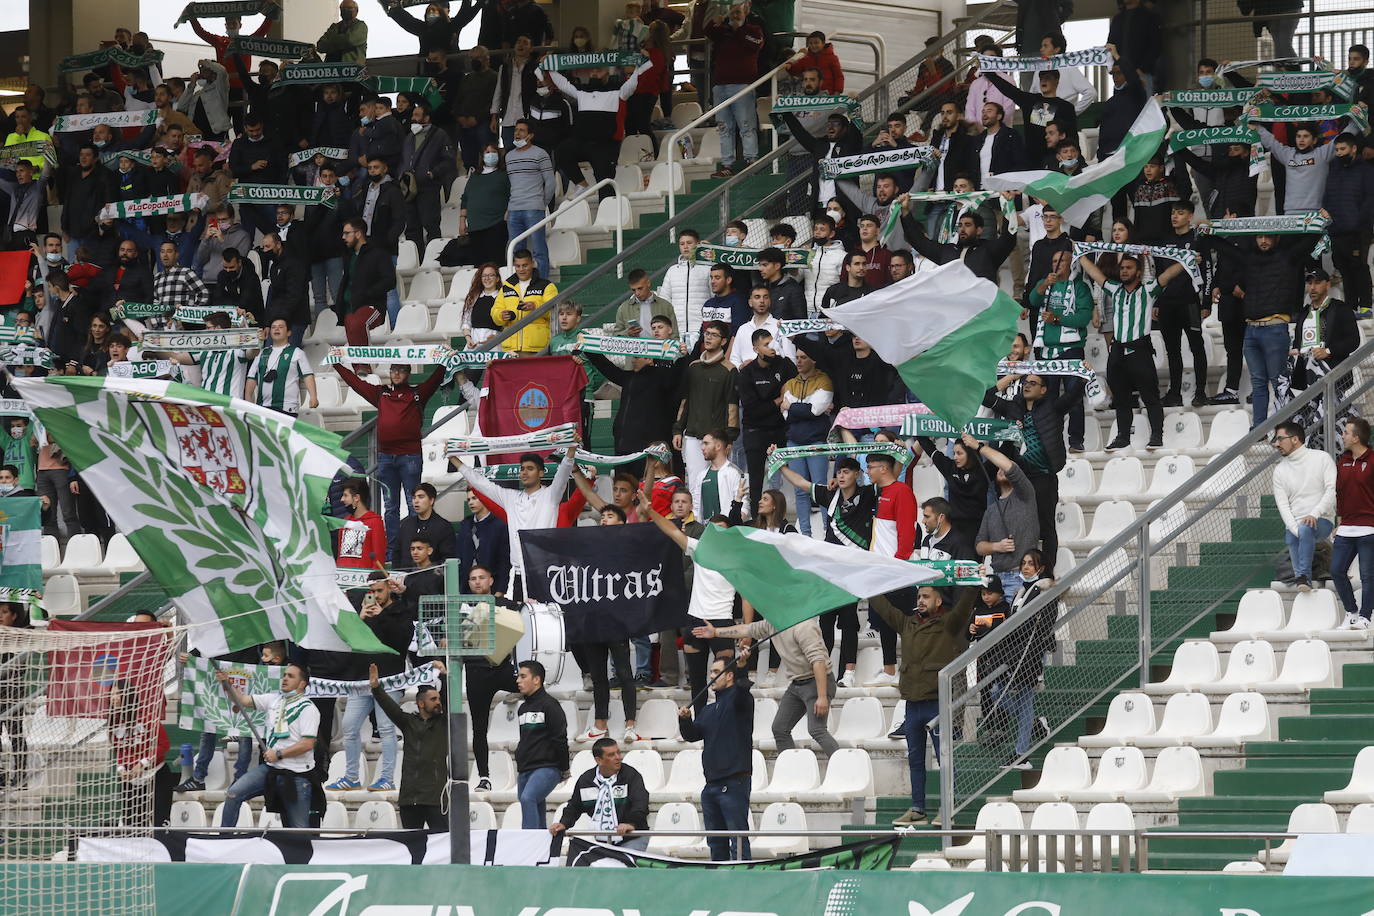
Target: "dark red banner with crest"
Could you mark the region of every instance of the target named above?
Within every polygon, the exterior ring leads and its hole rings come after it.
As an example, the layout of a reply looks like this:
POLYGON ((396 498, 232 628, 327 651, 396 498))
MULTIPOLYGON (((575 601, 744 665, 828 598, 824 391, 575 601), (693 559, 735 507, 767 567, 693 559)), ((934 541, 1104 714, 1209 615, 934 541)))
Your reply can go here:
MULTIPOLYGON (((483 381, 487 390, 479 405, 479 424, 482 435, 490 437, 524 435, 565 423, 582 424, 582 395, 587 379, 582 367, 571 356, 549 356, 494 360, 486 369, 483 381)), ((512 463, 518 461, 518 454, 496 455, 487 455, 487 464, 512 463)))

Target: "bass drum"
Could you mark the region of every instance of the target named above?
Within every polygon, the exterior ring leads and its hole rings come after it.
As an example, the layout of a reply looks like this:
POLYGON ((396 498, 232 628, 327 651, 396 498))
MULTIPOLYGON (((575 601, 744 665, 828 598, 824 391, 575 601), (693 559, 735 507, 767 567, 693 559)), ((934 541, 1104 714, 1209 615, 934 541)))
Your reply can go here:
POLYGON ((526 601, 522 610, 525 627, 525 633, 516 646, 514 660, 517 665, 524 660, 537 660, 546 668, 545 687, 551 689, 567 678, 581 688, 581 673, 566 647, 566 636, 563 613, 557 604, 526 601))

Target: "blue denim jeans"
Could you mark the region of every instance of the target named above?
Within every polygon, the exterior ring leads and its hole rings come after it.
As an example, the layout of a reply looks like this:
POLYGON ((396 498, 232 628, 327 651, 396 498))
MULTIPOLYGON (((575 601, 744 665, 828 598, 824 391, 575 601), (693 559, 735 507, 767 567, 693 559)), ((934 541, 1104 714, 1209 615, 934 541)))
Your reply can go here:
POLYGON ((1011 569, 1013 570, 1004 571, 997 574, 1003 585, 1005 597, 1009 604, 1021 589, 1023 585, 1019 569, 1011 569))
MULTIPOLYGON (((716 115, 720 140, 722 163, 735 164, 736 137, 743 147, 743 156, 746 163, 751 163, 758 158, 759 152, 757 111, 755 99, 752 95, 746 95, 720 111, 716 115)), ((712 105, 718 105, 745 89, 747 84, 719 84, 713 88, 712 105)))
MULTIPOLYGON (((748 775, 710 781, 705 784, 700 797, 704 830, 749 830, 749 819, 751 780, 748 775)), ((748 837, 707 837, 712 861, 726 861, 735 859, 738 843, 744 843, 739 858, 750 859, 750 850, 748 837)))
MULTIPOLYGON (((539 277, 549 277, 551 268, 545 228, 541 227, 515 245, 517 249, 528 248, 534 256, 539 277)), ((513 240, 521 233, 539 223, 547 214, 545 210, 513 210, 508 211, 508 228, 509 238, 513 240)))
MULTIPOLYGON (((349 695, 343 719, 346 776, 356 781, 360 779, 360 764, 362 753, 361 726, 376 705, 371 693, 349 695)), ((395 767, 397 752, 396 727, 389 717, 379 712, 376 717, 378 735, 380 739, 382 752, 382 770, 379 778, 395 782, 395 767)), ((396 702, 400 704, 404 691, 393 691, 388 694, 396 702)))
MULTIPOLYGON (((218 742, 218 735, 212 732, 203 732, 201 736, 198 751, 193 764, 193 778, 204 782, 218 742)), ((233 776, 234 781, 241 779, 252 761, 252 738, 242 737, 239 741, 233 776)))
POLYGON ((342 278, 343 266, 343 257, 335 257, 311 265, 311 286, 313 301, 313 314, 318 315, 336 301, 336 296, 342 278))
POLYGON ((397 542, 401 504, 409 505, 412 495, 420 483, 423 461, 422 454, 398 455, 379 453, 378 458, 377 478, 382 487, 384 504, 383 516, 387 539, 387 554, 392 560, 393 565, 407 567, 411 565, 408 551, 409 545, 400 545, 399 555, 397 542))
MULTIPOLYGON (((387 294, 387 312, 389 328, 394 328, 402 304, 399 295, 398 288, 394 287, 387 294)), ((398 262, 398 256, 392 256, 391 261, 394 270, 398 262)))
POLYGON ((1361 615, 1369 620, 1374 609, 1374 534, 1360 537, 1338 536, 1334 538, 1331 566, 1331 571, 1336 591, 1347 613, 1361 615), (1357 607, 1348 573, 1349 567, 1358 554, 1362 590, 1361 601, 1357 607))
MULTIPOLYGON (((939 715, 939 706, 937 700, 913 701, 907 700, 905 704, 905 717, 903 727, 907 744, 907 752, 912 794, 912 808, 924 812, 926 807, 926 767, 925 758, 927 734, 926 725, 939 715)), ((931 735, 934 741, 935 757, 939 759, 938 725, 931 735)))
MULTIPOLYGON (((270 767, 267 763, 261 763, 251 769, 232 784, 226 792, 221 827, 233 827, 237 825, 241 804, 250 799, 263 795, 270 767)), ((311 792, 310 782, 305 774, 295 774, 296 792, 295 799, 289 803, 281 821, 284 827, 309 827, 309 812, 311 792)))
POLYGON ((647 678, 651 677, 652 671, 651 655, 652 651, 652 642, 650 636, 633 637, 630 641, 633 651, 633 666, 636 677, 642 676, 647 678))
POLYGON ((1285 530, 1285 540, 1289 553, 1294 575, 1312 577, 1312 561, 1317 541, 1328 539, 1334 527, 1332 521, 1325 519, 1318 519, 1315 528, 1299 522, 1297 535, 1285 530))
POLYGON ((1252 429, 1262 424, 1269 414, 1269 386, 1274 383, 1284 371, 1291 342, 1291 335, 1286 324, 1276 324, 1262 327, 1247 326, 1244 337, 1243 358, 1249 370, 1252 387, 1252 429))
POLYGON ((1018 757, 1028 754, 1030 747, 1030 739, 1034 716, 1034 690, 1013 690, 1004 680, 993 685, 989 693, 996 712, 985 713, 996 723, 1015 721, 1016 727, 1015 752, 1018 757))
MULTIPOLYGON (((788 467, 794 472, 806 478, 814 484, 824 486, 828 480, 828 457, 824 455, 816 455, 794 459, 788 463, 788 467)), ((811 514, 812 506, 808 489, 794 486, 797 519, 798 527, 802 534, 809 536, 811 532, 811 514)), ((788 448, 800 444, 788 440, 788 448)))
POLYGON ((522 829, 543 829, 547 828, 546 817, 546 798, 561 780, 561 775, 555 767, 543 767, 518 773, 518 799, 521 806, 522 818, 522 829))

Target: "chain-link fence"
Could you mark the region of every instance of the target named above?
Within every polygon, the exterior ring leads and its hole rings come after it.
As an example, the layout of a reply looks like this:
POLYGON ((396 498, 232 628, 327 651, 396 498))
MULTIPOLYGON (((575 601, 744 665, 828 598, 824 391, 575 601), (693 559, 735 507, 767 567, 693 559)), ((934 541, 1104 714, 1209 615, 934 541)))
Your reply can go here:
POLYGON ((1174 648, 1187 636, 1207 636, 1217 612, 1233 611, 1245 589, 1270 583, 1283 549, 1282 526, 1272 502, 1272 471, 1279 457, 1269 439, 1278 423, 1292 419, 1308 424, 1308 445, 1337 444, 1344 418, 1374 414, 1374 343, 1369 343, 1323 378, 1313 378, 1307 389, 1229 449, 1209 459, 1197 450, 1198 471, 1116 536, 1100 546, 1052 588, 944 668, 939 676, 941 735, 955 738, 942 744, 941 823, 946 824, 1008 777, 1019 715, 1029 715, 1044 728, 1032 741, 1031 753, 1045 743, 1073 740, 1082 733, 1088 716, 1100 716, 1114 693, 1152 681, 1152 665, 1168 665, 1174 648), (1018 667, 1041 665, 1041 651, 1051 655, 1040 684, 1016 690, 1018 667))
POLYGON ((1171 11, 1161 11, 1170 16, 1165 42, 1166 56, 1186 48, 1192 48, 1192 57, 1185 61, 1173 60, 1171 69, 1176 78, 1191 71, 1197 59, 1205 57, 1220 61, 1256 60, 1290 56, 1302 58, 1323 57, 1339 70, 1345 66, 1347 49, 1354 44, 1371 45, 1374 41, 1374 10, 1356 0, 1307 0, 1300 12, 1274 16, 1243 16, 1235 0, 1175 0, 1179 6, 1171 11))

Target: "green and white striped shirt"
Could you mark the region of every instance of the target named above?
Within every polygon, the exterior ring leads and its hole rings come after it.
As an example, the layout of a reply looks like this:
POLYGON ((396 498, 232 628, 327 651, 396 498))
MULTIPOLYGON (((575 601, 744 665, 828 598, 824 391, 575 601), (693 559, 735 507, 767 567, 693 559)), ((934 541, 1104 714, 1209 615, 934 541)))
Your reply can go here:
POLYGON ((312 376, 313 372, 302 349, 288 345, 280 347, 264 347, 252 366, 248 377, 256 382, 255 400, 257 404, 294 415, 300 410, 300 383, 306 376, 312 376))
POLYGON ((235 398, 243 398, 248 365, 251 361, 244 350, 227 350, 225 351, 203 351, 194 355, 195 364, 201 368, 201 388, 235 398))
POLYGON ((1129 343, 1150 335, 1152 320, 1152 311, 1160 291, 1159 285, 1152 279, 1140 283, 1134 291, 1127 291, 1119 281, 1109 281, 1103 284, 1103 289, 1110 300, 1112 312, 1112 333, 1117 343, 1129 343))

